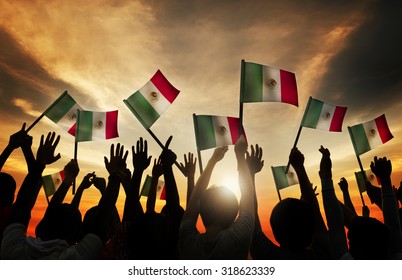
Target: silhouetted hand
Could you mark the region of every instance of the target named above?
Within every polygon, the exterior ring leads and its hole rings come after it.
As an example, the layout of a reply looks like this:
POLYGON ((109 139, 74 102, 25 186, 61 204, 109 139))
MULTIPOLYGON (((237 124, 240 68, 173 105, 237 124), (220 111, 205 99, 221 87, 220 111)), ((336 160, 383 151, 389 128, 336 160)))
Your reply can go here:
MULTIPOLYGON (((64 172, 65 178, 64 180, 69 183, 69 184, 73 182, 76 177, 77 177, 79 172, 79 168, 76 160, 72 159, 71 159, 69 163, 64 167, 64 172)), ((89 184, 88 188, 90 186, 89 184)), ((85 176, 84 179, 85 181, 85 176)))
POLYGON ((264 160, 262 160, 263 151, 261 147, 257 144, 255 150, 253 145, 251 145, 251 155, 247 150, 246 156, 246 160, 251 174, 255 174, 261 171, 261 170, 264 165, 264 160))
POLYGON ((110 154, 110 160, 108 160, 105 156, 104 158, 105 166, 110 175, 115 175, 121 178, 123 178, 125 174, 126 166, 126 160, 128 155, 128 151, 124 152, 124 146, 119 143, 118 143, 116 147, 116 151, 114 148, 114 144, 111 145, 110 154))
MULTIPOLYGON (((13 150, 18 148, 22 146, 27 140, 27 133, 25 130, 26 123, 24 123, 21 129, 17 132, 10 136, 9 141, 9 147, 13 149, 13 150)), ((31 138, 32 140, 32 137, 31 138)))
POLYGON ((182 163, 180 163, 181 168, 185 176, 187 177, 191 176, 194 177, 195 172, 196 168, 197 158, 194 158, 193 154, 189 152, 187 157, 185 153, 184 156, 184 164, 182 163))
POLYGON ((244 136, 242 134, 237 141, 234 147, 234 150, 236 155, 240 155, 242 156, 246 154, 248 146, 244 136))
POLYGON ((51 164, 57 161, 61 157, 60 154, 54 155, 55 150, 59 142, 60 138, 60 136, 54 136, 57 135, 53 132, 54 133, 48 133, 46 138, 44 141, 44 135, 41 136, 40 145, 37 152, 37 156, 36 158, 37 162, 42 163, 40 164, 46 165, 51 164))
POLYGON ((290 163, 296 171, 297 170, 303 168, 305 159, 303 154, 299 151, 297 147, 294 147, 291 151, 290 155, 289 156, 289 161, 290 163))
POLYGON ((225 155, 228 150, 228 146, 226 146, 216 147, 210 160, 216 163, 223 159, 225 155))
POLYGON ((145 142, 141 136, 140 138, 136 144, 136 150, 133 145, 132 148, 132 157, 134 169, 143 170, 144 170, 150 165, 151 157, 150 155, 148 158, 148 150, 147 143, 146 139, 145 142))
POLYGON ((104 178, 95 176, 92 180, 92 182, 94 185, 100 192, 102 195, 105 192, 106 188, 106 180, 104 178))
POLYGON ((387 157, 380 158, 374 157, 374 161, 371 162, 370 166, 373 173, 379 178, 380 178, 380 181, 384 179, 389 179, 391 175, 392 169, 391 161, 386 158, 387 157))
POLYGON ((152 170, 152 177, 155 178, 160 178, 158 177, 162 176, 163 172, 163 167, 161 163, 161 159, 159 158, 158 160, 154 159, 154 164, 152 170))
POLYGON ((320 164, 320 168, 319 175, 321 179, 332 179, 332 163, 330 157, 330 153, 328 149, 321 146, 319 150, 322 154, 322 158, 320 164))
POLYGON ((369 206, 364 205, 362 208, 362 216, 365 217, 369 217, 370 215, 370 211, 368 207, 369 206))
POLYGON ((170 136, 167 141, 162 152, 160 156, 161 162, 161 164, 165 167, 171 167, 175 162, 177 158, 176 154, 171 150, 169 149, 168 148, 173 137, 174 136, 170 136))
POLYGON ((342 177, 339 182, 338 185, 339 185, 342 192, 348 192, 348 184, 347 180, 343 177, 342 177))
POLYGON ((87 173, 89 174, 85 175, 80 185, 83 189, 87 189, 92 185, 93 181, 94 178, 96 177, 95 172, 91 172, 93 173, 87 173))

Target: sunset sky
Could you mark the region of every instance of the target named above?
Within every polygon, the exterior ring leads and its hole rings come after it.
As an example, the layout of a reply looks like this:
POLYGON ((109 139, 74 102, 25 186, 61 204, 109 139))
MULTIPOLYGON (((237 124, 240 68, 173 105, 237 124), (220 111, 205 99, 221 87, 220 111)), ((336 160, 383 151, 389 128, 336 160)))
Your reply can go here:
MULTIPOLYGON (((302 131, 298 147, 306 157, 305 164, 311 181, 320 188, 318 169, 321 155, 318 151, 321 144, 330 149, 333 163, 333 175, 339 199, 343 198, 336 183, 344 176, 349 182, 351 195, 358 212, 361 213, 361 202, 354 175, 359 168, 346 126, 369 121, 384 113, 395 139, 361 156, 364 168, 368 168, 374 156, 386 156, 392 160, 393 168, 392 181, 397 186, 402 178, 402 100, 401 96, 402 86, 402 4, 397 1, 329 1, 279 1, 235 0, 225 1, 199 0, 141 1, 107 0, 85 1, 75 0, 63 1, 27 0, 23 1, 1 0, 0 5, 0 149, 7 145, 10 135, 19 130, 24 122, 29 125, 66 89, 84 109, 95 111, 119 110, 119 138, 105 141, 78 143, 79 181, 88 173, 95 171, 98 176, 106 176, 103 159, 112 143, 123 143, 130 152, 128 166, 132 169, 131 148, 141 136, 148 140, 150 154, 155 158, 160 155, 161 149, 122 101, 144 85, 159 68, 167 78, 181 93, 151 129, 163 143, 173 134, 170 148, 178 155, 178 162, 183 162, 183 154, 190 152, 196 154, 196 148, 192 114, 239 116, 240 65, 241 59, 295 72, 299 94, 299 107, 278 103, 244 103, 244 126, 249 144, 258 144, 263 147, 265 166, 257 176, 257 187, 260 216, 266 231, 271 230, 267 222, 272 208, 278 201, 270 166, 285 165, 296 136, 309 96, 333 104, 348 107, 342 132, 334 133, 306 128, 302 131)), ((58 149, 62 157, 58 162, 47 167, 43 174, 49 174, 61 170, 74 155, 74 138, 45 117, 29 132, 34 138, 34 153, 38 147, 40 135, 53 130, 62 136, 58 149)), ((232 146, 226 156, 217 166, 210 183, 229 187, 238 195, 236 164, 232 146)), ((13 153, 2 170, 12 174, 19 186, 27 171, 22 153, 19 149, 13 153)), ((100 194, 93 188, 84 193, 80 209, 84 212, 97 203, 100 194)), ((30 232, 40 218, 47 203, 42 190, 34 209, 30 232)), ((185 208, 186 178, 174 166, 182 203, 185 208)), ((300 197, 298 185, 281 191, 282 197, 300 197)), ((374 216, 380 217, 377 209, 364 193, 365 201, 374 216)), ((205 166, 213 149, 202 151, 202 160, 205 166)), ((121 212, 125 196, 121 189, 118 205, 121 212)), ((71 201, 71 191, 65 201, 71 201)), ((143 175, 150 174, 152 166, 143 175)))

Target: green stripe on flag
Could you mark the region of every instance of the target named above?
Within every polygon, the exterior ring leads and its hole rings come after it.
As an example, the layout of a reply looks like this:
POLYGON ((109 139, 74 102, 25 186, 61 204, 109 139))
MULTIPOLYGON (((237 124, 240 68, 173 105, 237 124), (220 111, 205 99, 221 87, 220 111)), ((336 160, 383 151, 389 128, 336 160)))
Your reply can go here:
POLYGON ((147 175, 143 185, 143 187, 141 191, 140 196, 144 196, 148 197, 151 186, 152 178, 151 176, 147 175))
POLYGON ((271 167, 275 183, 276 187, 278 190, 283 189, 289 186, 289 184, 285 171, 285 167, 283 166, 278 166, 276 167, 271 167))
POLYGON ((91 141, 92 139, 93 116, 93 115, 91 111, 78 111, 77 121, 76 140, 77 142, 84 141, 91 141))
POLYGON ((131 111, 137 118, 146 129, 149 129, 156 120, 160 117, 159 113, 155 110, 143 96, 138 90, 123 102, 128 106, 131 111))
POLYGON ((44 113, 44 115, 45 115, 54 122, 56 123, 60 121, 65 115, 76 103, 74 99, 65 91, 53 104, 48 107, 44 113))
POLYGON ((307 107, 302 120, 301 126, 306 127, 312 128, 316 128, 319 120, 324 103, 320 101, 314 99, 310 97, 310 99, 307 107))
POLYGON ((350 135, 356 154, 356 155, 360 155, 366 152, 371 150, 371 148, 363 125, 359 124, 351 127, 349 127, 349 131, 350 135))
POLYGON ((196 133, 196 137, 198 149, 199 150, 210 149, 208 148, 216 147, 216 143, 214 127, 212 117, 210 116, 206 116, 200 115, 202 116, 196 116, 196 119, 194 119, 194 124, 196 133))
POLYGON ((244 87, 243 96, 241 96, 241 102, 261 102, 263 94, 262 95, 263 79, 263 69, 262 65, 246 62, 244 69, 244 87))
POLYGON ((360 172, 355 172, 355 175, 357 183, 360 193, 362 193, 366 191, 365 178, 365 176, 364 176, 362 171, 358 171, 360 172))
POLYGON ((55 189, 54 183, 51 175, 45 175, 47 176, 43 176, 43 185, 46 196, 48 197, 54 194, 56 190, 55 189))

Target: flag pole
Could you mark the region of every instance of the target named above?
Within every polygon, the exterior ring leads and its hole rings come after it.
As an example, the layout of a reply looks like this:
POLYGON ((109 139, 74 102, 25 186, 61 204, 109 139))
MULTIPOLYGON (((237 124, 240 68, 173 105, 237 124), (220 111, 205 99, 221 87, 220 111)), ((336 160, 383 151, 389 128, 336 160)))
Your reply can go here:
MULTIPOLYGON (((354 145, 355 141, 353 135, 351 131, 351 127, 349 125, 348 127, 348 131, 351 138, 355 153, 359 166, 363 176, 364 181, 368 180, 367 179, 366 175, 364 171, 362 163, 359 155, 356 153, 355 144, 354 145)), ((361 193, 359 189, 359 191, 363 206, 365 206, 364 197, 363 199, 362 191, 361 193)))
POLYGON ((42 113, 26 130, 27 134, 45 115, 46 114, 42 113))
POLYGON ((193 113, 193 122, 195 131, 195 135, 197 148, 198 160, 200 172, 200 176, 203 172, 203 167, 201 153, 200 149, 197 147, 199 147, 198 142, 198 137, 197 137, 199 133, 198 128, 197 120, 196 115, 197 114, 193 113))
POLYGON ((241 61, 241 67, 240 88, 239 113, 239 135, 240 137, 243 133, 243 103, 242 101, 244 93, 244 79, 245 61, 243 58, 241 61))
MULTIPOLYGON (((165 149, 164 145, 162 143, 157 137, 151 130, 150 128, 145 129, 148 131, 148 132, 159 145, 162 149, 165 149)), ((178 167, 177 168, 183 173, 184 176, 185 174, 185 173, 182 169, 180 165, 179 165, 176 160, 174 164, 178 167)))

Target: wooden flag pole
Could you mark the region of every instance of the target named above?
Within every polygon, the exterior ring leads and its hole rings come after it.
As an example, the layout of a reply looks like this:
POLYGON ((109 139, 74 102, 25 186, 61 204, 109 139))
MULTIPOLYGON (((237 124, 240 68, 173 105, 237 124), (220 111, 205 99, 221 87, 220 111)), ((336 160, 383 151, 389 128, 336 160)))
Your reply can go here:
MULTIPOLYGON (((162 149, 165 149, 164 145, 162 143, 152 131, 149 128, 145 130, 149 131, 148 132, 159 145, 162 149)), ((182 169, 178 162, 176 161, 175 160, 175 164, 179 170, 183 173, 184 176, 185 174, 184 170, 182 170, 182 169)))
MULTIPOLYGON (((356 153, 355 144, 354 145, 355 141, 353 135, 351 131, 351 127, 349 125, 348 127, 348 131, 351 138, 355 153, 359 166, 363 176, 364 181, 368 180, 367 179, 366 175, 364 171, 362 163, 359 155, 356 153)), ((361 193, 359 189, 359 191, 363 206, 365 206, 364 197, 363 199, 362 191, 361 193)))

